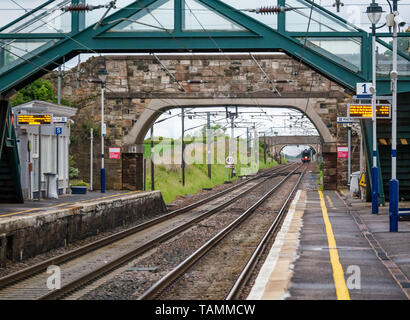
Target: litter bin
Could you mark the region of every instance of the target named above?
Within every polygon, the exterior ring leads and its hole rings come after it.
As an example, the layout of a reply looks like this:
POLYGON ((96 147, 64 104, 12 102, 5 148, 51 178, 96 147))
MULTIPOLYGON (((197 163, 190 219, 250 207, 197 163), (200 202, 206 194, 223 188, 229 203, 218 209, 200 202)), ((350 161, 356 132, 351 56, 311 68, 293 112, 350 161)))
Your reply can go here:
POLYGON ((350 187, 350 193, 353 195, 360 196, 360 189, 359 182, 361 174, 360 170, 356 172, 354 172, 351 174, 350 187))
POLYGON ((47 181, 47 198, 49 198, 58 199, 57 188, 57 174, 53 173, 44 173, 45 176, 47 181))

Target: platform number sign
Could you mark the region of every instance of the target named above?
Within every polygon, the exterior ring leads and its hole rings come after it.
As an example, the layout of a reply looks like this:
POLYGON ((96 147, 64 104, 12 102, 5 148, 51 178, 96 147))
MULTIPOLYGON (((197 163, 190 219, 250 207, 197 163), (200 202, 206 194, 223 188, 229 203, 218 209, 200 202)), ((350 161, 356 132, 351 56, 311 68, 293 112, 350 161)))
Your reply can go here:
POLYGON ((62 127, 58 127, 54 128, 56 129, 56 135, 61 135, 62 133, 62 127))
POLYGON ((357 98, 371 98, 372 94, 370 91, 370 87, 372 86, 372 83, 357 83, 356 86, 356 94, 357 98))

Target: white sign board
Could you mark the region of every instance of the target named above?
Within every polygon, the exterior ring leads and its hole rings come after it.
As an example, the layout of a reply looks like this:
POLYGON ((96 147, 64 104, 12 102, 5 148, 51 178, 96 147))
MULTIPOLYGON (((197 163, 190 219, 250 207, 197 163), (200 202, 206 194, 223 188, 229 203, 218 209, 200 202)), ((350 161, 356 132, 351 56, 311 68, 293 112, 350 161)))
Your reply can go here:
POLYGON ((337 117, 337 123, 357 123, 361 120, 357 119, 356 119, 348 117, 337 117))
POLYGON ((228 156, 226 159, 226 164, 229 165, 233 165, 234 163, 234 158, 232 156, 228 156))
POLYGON ((67 121, 67 117, 59 117, 53 116, 53 123, 66 123, 67 121))
POLYGON ((372 94, 370 91, 370 87, 372 86, 372 83, 356 83, 356 94, 357 98, 371 98, 372 94))

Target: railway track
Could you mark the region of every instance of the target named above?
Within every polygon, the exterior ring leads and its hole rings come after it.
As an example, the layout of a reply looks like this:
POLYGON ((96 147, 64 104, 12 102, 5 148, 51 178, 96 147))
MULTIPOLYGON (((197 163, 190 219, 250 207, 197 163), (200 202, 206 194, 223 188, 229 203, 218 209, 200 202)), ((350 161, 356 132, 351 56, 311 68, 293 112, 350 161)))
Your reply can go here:
POLYGON ((0 299, 57 299, 111 271, 137 256, 151 249, 160 243, 175 236, 193 225, 223 209, 248 193, 250 189, 262 184, 266 181, 295 165, 295 164, 277 167, 261 174, 192 204, 118 233, 91 243, 87 245, 14 273, 0 279, 0 299), (44 271, 51 265, 57 265, 61 268, 62 284, 61 288, 50 292, 46 285, 48 275, 44 271))
POLYGON ((231 223, 204 244, 164 277, 157 282, 139 297, 140 300, 151 299, 225 299, 229 300, 238 298, 243 287, 247 282, 266 245, 279 228, 294 193, 297 189, 306 171, 306 166, 300 174, 289 191, 285 194, 285 199, 277 213, 269 219, 260 210, 266 200, 279 192, 284 184, 291 179, 299 168, 294 170, 268 191, 256 202, 231 223), (270 220, 270 226, 262 232, 258 232, 258 228, 263 229, 262 224, 266 224, 266 220, 270 220), (244 234, 242 239, 238 234, 244 234))

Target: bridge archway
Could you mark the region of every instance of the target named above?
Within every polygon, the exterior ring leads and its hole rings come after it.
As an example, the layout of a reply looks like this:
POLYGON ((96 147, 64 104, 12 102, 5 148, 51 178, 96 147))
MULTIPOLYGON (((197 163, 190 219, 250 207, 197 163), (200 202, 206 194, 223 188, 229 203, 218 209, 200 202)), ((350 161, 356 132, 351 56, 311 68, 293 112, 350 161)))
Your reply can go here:
POLYGON ((314 125, 319 133, 323 144, 322 149, 324 161, 324 174, 327 178, 324 183, 326 189, 334 189, 337 187, 336 182, 336 170, 331 169, 335 167, 336 157, 336 138, 330 131, 328 127, 323 121, 319 114, 315 111, 314 106, 317 105, 319 99, 311 98, 307 104, 305 98, 257 98, 258 106, 255 105, 256 100, 247 98, 206 98, 204 99, 172 99, 168 100, 162 99, 153 99, 148 103, 131 130, 123 139, 123 149, 132 149, 136 150, 137 156, 137 167, 136 171, 137 177, 137 189, 143 178, 139 173, 142 173, 142 162, 144 149, 143 144, 144 139, 148 131, 152 125, 165 110, 182 107, 199 107, 232 106, 256 106, 274 108, 289 108, 298 110, 307 116, 314 125))
MULTIPOLYGON (((315 157, 316 160, 317 158, 317 156, 321 154, 321 144, 302 144, 300 145, 306 146, 313 149, 315 157)), ((279 147, 279 151, 278 153, 280 160, 281 158, 282 153, 286 147, 294 146, 298 144, 285 144, 280 146, 279 147)))
POLYGON ((158 99, 153 99, 146 107, 129 133, 123 139, 123 145, 137 145, 137 147, 142 144, 145 136, 149 129, 156 120, 160 116, 162 111, 174 108, 183 107, 189 107, 234 106, 255 106, 274 108, 288 108, 298 110, 307 116, 314 125, 319 133, 325 144, 336 144, 336 138, 331 133, 329 129, 320 116, 313 108, 318 102, 316 98, 311 98, 306 105, 306 98, 258 98, 258 100, 246 98, 211 98, 209 99, 174 99, 170 100, 158 99), (257 102, 257 106, 255 104, 257 102))

